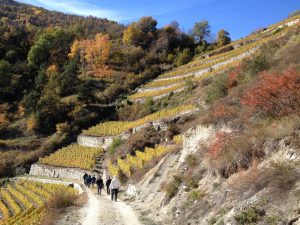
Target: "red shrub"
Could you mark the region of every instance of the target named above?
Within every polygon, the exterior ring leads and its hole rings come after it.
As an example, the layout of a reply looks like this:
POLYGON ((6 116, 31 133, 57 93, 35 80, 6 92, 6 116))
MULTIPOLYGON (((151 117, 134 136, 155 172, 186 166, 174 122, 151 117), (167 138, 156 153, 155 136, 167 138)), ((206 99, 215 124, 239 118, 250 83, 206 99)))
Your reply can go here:
POLYGON ((241 66, 236 66, 238 67, 235 67, 233 71, 231 71, 228 75, 228 89, 230 89, 238 85, 237 78, 239 73, 241 72, 242 68, 241 66))
POLYGON ((245 92, 241 102, 244 105, 249 106, 255 109, 273 116, 284 116, 292 114, 296 114, 300 115, 300 73, 294 69, 289 69, 280 74, 264 72, 260 75, 260 79, 252 86, 248 88, 245 92))
POLYGON ((236 109, 232 106, 225 102, 222 102, 213 107, 213 115, 216 120, 231 117, 236 114, 236 109))
POLYGON ((216 135, 216 138, 214 142, 209 146, 208 151, 208 155, 211 159, 215 159, 219 157, 222 152, 222 151, 224 148, 229 142, 232 138, 232 135, 229 133, 222 132, 218 132, 216 135))

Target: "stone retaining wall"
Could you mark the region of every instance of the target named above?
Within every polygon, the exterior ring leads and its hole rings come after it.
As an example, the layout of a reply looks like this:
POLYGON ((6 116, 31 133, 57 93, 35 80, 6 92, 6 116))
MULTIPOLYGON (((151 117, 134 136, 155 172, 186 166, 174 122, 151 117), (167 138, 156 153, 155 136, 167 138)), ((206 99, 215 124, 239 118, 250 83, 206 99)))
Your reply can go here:
POLYGON ((92 172, 76 168, 59 167, 42 164, 36 163, 38 164, 35 164, 31 165, 31 168, 29 174, 33 176, 45 177, 52 178, 59 178, 75 180, 81 181, 83 176, 86 171, 86 173, 90 173, 92 172))
POLYGON ((106 149, 110 146, 114 139, 118 137, 119 136, 113 136, 101 137, 91 136, 82 134, 77 137, 77 143, 82 146, 93 147, 100 147, 104 149, 106 149))
MULTIPOLYGON (((181 83, 183 83, 187 80, 182 80, 175 83, 169 84, 163 86, 153 87, 147 87, 139 88, 137 92, 140 93, 147 92, 158 91, 173 87, 174 86, 175 86, 181 83)), ((193 76, 190 77, 193 78, 193 76)))

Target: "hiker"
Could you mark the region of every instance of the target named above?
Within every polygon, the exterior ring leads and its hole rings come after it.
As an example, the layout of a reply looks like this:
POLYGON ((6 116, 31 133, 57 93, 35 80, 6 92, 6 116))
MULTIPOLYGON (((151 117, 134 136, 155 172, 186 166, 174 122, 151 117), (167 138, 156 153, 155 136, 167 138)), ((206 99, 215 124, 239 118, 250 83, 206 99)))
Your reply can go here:
POLYGON ((92 179, 90 175, 89 174, 86 181, 87 183, 87 187, 90 188, 91 182, 92 179))
POLYGON ((92 188, 93 188, 95 183, 96 183, 96 178, 94 174, 93 177, 91 179, 92 188))
POLYGON ((109 177, 106 182, 107 193, 109 196, 110 192, 110 188, 109 188, 112 180, 111 179, 110 177, 109 177))
POLYGON ((98 189, 98 195, 102 195, 101 194, 104 184, 103 179, 100 177, 99 176, 96 182, 98 189))
POLYGON ((113 200, 117 201, 117 198, 120 186, 120 183, 117 177, 115 175, 109 187, 111 190, 111 199, 113 202, 113 200))
POLYGON ((87 186, 87 182, 88 174, 86 172, 83 177, 83 179, 85 186, 87 186))

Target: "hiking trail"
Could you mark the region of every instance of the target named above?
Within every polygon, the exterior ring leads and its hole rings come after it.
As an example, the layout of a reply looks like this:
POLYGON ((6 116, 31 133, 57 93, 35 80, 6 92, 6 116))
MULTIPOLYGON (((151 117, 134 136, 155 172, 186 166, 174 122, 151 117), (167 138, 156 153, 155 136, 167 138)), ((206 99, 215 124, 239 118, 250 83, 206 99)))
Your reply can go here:
POLYGON ((71 224, 84 225, 142 225, 138 218, 138 214, 127 204, 120 200, 116 202, 111 201, 110 196, 106 194, 106 190, 104 190, 101 196, 97 195, 96 189, 92 189, 86 188, 84 191, 86 192, 88 197, 87 202, 82 208, 76 210, 72 210, 67 213, 56 225, 67 225, 71 224))

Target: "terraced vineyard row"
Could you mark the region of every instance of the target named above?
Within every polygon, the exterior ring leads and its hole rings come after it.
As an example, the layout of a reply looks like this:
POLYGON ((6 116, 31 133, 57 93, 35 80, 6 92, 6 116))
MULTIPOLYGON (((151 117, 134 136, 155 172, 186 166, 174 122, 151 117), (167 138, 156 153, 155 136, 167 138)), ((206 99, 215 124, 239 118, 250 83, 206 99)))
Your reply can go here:
POLYGON ((164 96, 171 92, 183 91, 184 85, 185 80, 190 79, 194 81, 199 81, 208 76, 214 75, 221 72, 225 71, 237 65, 242 59, 251 54, 263 44, 282 36, 283 33, 294 27, 290 25, 290 27, 283 29, 275 34, 267 36, 240 48, 221 54, 211 57, 207 59, 197 60, 180 67, 175 70, 166 73, 161 75, 156 79, 149 83, 139 90, 139 92, 129 96, 129 99, 135 101, 141 100, 147 98, 159 98, 164 96))
MULTIPOLYGON (((136 100, 148 98, 163 97, 161 96, 166 95, 170 93, 170 92, 174 92, 184 90, 185 84, 184 82, 173 85, 174 86, 168 87, 167 87, 164 89, 158 90, 154 90, 137 93, 129 97, 129 99, 134 101, 136 100)), ((216 75, 229 69, 238 65, 241 61, 240 59, 239 61, 236 61, 229 64, 231 65, 225 65, 211 71, 205 73, 200 76, 196 77, 194 77, 191 79, 190 80, 194 82, 198 82, 207 77, 214 75, 216 75)))
POLYGON ((76 195, 77 193, 74 189, 58 184, 48 184, 31 181, 19 180, 20 181, 11 182, 5 187, 0 188, 0 215, 1 213, 0 225, 35 225, 40 224, 43 217, 46 212, 45 208, 45 204, 55 193, 60 192, 65 192, 76 195))
POLYGON ((115 165, 110 162, 108 162, 108 169, 111 175, 117 175, 120 171, 128 177, 130 177, 132 173, 133 170, 138 170, 142 169, 145 165, 155 157, 158 157, 167 153, 171 151, 173 149, 169 146, 165 146, 159 145, 154 148, 146 148, 144 152, 138 151, 135 152, 137 156, 132 156, 129 154, 127 154, 126 159, 120 159, 120 157, 117 161, 117 165, 115 165))
POLYGON ((172 77, 186 74, 193 73, 202 69, 211 67, 212 66, 225 61, 231 59, 244 53, 251 50, 256 48, 262 44, 281 36, 282 32, 278 32, 277 34, 263 38, 259 40, 242 47, 238 48, 234 50, 213 56, 207 59, 195 60, 183 66, 176 68, 176 70, 168 72, 159 76, 156 80, 160 80, 162 78, 172 77), (210 60, 207 63, 206 60, 210 60))
POLYGON ((184 86, 184 83, 179 83, 175 85, 170 86, 172 87, 167 87, 163 89, 159 90, 153 90, 142 92, 140 92, 128 97, 129 99, 134 101, 135 100, 143 99, 148 98, 152 98, 156 96, 161 96, 167 94, 171 92, 174 92, 181 89, 183 90, 184 86))
POLYGON ((102 150, 102 149, 98 148, 82 146, 75 144, 62 148, 49 156, 42 158, 38 159, 40 163, 55 166, 70 167, 74 167, 88 170, 92 171, 94 167, 95 163, 95 157, 101 154, 102 150))
MULTIPOLYGON (((281 26, 287 25, 285 26, 291 26, 295 24, 289 24, 290 22, 294 22, 296 23, 300 21, 300 16, 298 15, 295 16, 290 18, 289 18, 278 23, 272 25, 266 28, 266 30, 251 34, 245 37, 232 42, 229 44, 223 47, 224 48, 229 47, 227 46, 241 45, 245 43, 255 41, 259 39, 262 39, 269 36, 274 34, 278 28, 279 28, 280 30, 281 26)), ((210 53, 213 53, 219 50, 218 48, 217 50, 214 50, 210 53)), ((213 57, 217 57, 219 55, 217 55, 213 57)), ((211 56, 208 60, 212 58, 211 56)))
POLYGON ((181 77, 167 80, 154 80, 154 81, 149 83, 144 86, 146 88, 152 88, 164 86, 173 84, 185 81, 186 80, 190 79, 194 77, 194 74, 192 74, 190 75, 181 77))
POLYGON ((169 109, 165 109, 152 114, 138 120, 134 121, 111 121, 103 123, 101 123, 89 129, 84 131, 83 134, 93 136, 113 136, 121 134, 123 132, 128 131, 128 130, 145 124, 151 122, 159 120, 165 118, 170 118, 179 115, 179 114, 189 112, 195 109, 196 108, 192 105, 183 105, 185 106, 180 106, 175 108, 169 109))

